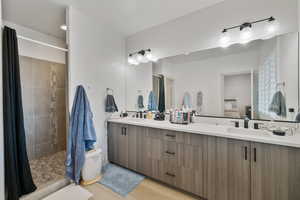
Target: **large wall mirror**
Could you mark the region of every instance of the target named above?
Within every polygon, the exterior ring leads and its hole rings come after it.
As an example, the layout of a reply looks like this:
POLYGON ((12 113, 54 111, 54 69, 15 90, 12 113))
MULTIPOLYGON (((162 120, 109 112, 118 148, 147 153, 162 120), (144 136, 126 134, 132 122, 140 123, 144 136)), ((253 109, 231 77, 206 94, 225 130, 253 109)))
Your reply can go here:
POLYGON ((289 33, 284 35, 280 35, 266 40, 256 40, 244 45, 238 43, 227 48, 218 48, 199 51, 187 54, 170 57, 162 59, 155 63, 149 63, 137 66, 128 66, 126 91, 127 97, 127 110, 148 110, 149 101, 153 103, 153 95, 156 104, 152 109, 158 109, 161 99, 161 95, 164 95, 164 105, 166 111, 177 108, 179 109, 184 107, 196 111, 197 115, 202 116, 210 116, 236 118, 243 118, 247 117, 251 119, 273 120, 294 121, 299 109, 299 73, 298 56, 299 58, 298 46, 299 42, 298 33, 289 33), (143 101, 141 106, 141 97, 143 101))

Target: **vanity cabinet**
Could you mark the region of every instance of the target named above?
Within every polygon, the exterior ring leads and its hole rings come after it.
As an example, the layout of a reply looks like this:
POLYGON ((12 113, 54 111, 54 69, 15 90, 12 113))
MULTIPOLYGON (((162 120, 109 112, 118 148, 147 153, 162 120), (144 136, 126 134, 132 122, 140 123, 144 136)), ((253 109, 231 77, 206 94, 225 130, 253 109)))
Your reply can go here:
POLYGON ((284 200, 282 199, 291 200, 296 200, 300 199, 300 190, 299 192, 300 184, 300 150, 296 148, 287 147, 283 146, 266 144, 258 143, 251 143, 252 148, 251 177, 251 183, 252 193, 251 191, 252 200, 284 200))
POLYGON ((109 161, 143 174, 147 176, 196 195, 209 200, 300 200, 300 150, 297 148, 251 142, 205 135, 188 133, 137 126, 114 123, 109 123, 108 128, 108 151, 109 161))
POLYGON ((208 137, 208 149, 207 147, 208 155, 208 161, 207 165, 208 173, 207 181, 208 179, 207 190, 207 199, 212 200, 250 200, 250 195, 251 191, 250 182, 251 177, 250 170, 251 166, 250 155, 250 142, 236 140, 217 137, 208 137))
POLYGON ((128 126, 126 125, 114 123, 109 123, 108 128, 109 132, 108 143, 108 158, 110 161, 125 167, 128 167, 129 159, 129 154, 128 150, 129 146, 128 131, 128 126))

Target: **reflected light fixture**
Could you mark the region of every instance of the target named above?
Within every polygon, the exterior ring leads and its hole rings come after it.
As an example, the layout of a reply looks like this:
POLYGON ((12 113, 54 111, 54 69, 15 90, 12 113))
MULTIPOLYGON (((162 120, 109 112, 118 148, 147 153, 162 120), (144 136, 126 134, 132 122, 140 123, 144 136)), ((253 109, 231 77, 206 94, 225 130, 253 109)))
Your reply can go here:
POLYGON ((128 58, 128 63, 132 65, 138 65, 139 64, 137 60, 136 60, 132 54, 130 54, 128 58))
POLYGON ((139 65, 141 63, 156 62, 158 60, 152 53, 151 49, 147 49, 145 50, 141 50, 137 52, 129 54, 128 61, 129 64, 134 65, 139 65))
POLYGON ((66 31, 67 31, 68 28, 67 25, 64 24, 60 26, 60 29, 66 31))

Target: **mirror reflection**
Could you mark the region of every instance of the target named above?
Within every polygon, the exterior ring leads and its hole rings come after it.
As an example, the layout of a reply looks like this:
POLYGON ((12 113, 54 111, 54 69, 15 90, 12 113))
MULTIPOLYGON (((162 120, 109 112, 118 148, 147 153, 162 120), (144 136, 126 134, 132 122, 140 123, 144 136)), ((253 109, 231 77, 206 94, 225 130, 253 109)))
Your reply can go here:
POLYGON ((277 36, 270 39, 253 41, 245 45, 240 44, 236 44, 226 48, 217 48, 199 51, 187 54, 170 57, 162 59, 155 63, 149 63, 133 67, 129 66, 127 72, 127 110, 148 110, 165 112, 176 109, 180 109, 193 110, 198 116, 211 116, 237 118, 276 120, 294 121, 299 109, 299 84, 298 55, 298 33, 290 33, 283 35, 277 36))

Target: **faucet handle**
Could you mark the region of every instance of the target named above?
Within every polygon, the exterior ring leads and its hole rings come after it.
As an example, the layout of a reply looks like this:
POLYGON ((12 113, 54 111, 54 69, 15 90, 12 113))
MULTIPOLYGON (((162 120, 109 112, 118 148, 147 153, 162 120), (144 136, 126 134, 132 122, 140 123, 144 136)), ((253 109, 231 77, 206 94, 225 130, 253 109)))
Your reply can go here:
POLYGON ((239 128, 239 121, 232 121, 230 122, 235 124, 233 125, 237 128, 239 128))
POLYGON ((260 125, 264 125, 264 123, 260 122, 254 122, 253 124, 253 128, 256 129, 260 129, 259 126, 260 125))

